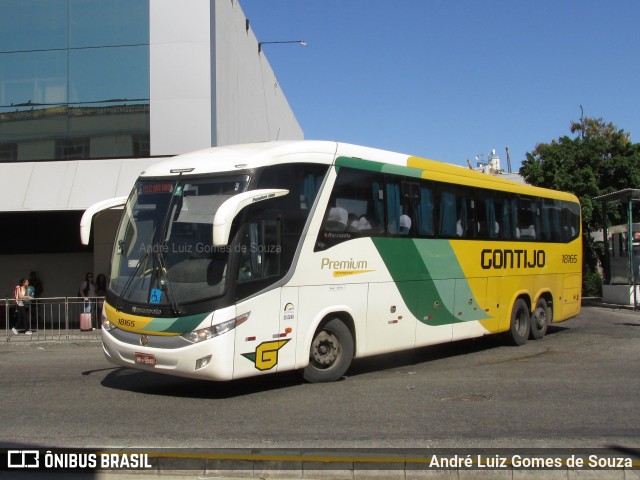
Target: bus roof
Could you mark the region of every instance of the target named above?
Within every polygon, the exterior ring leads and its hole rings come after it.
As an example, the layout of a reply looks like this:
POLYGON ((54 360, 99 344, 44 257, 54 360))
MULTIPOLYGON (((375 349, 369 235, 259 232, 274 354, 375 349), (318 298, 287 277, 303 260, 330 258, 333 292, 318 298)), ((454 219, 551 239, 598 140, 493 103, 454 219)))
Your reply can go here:
POLYGON ((578 198, 571 194, 532 186, 519 184, 503 178, 471 170, 465 167, 389 151, 332 141, 298 140, 300 141, 278 141, 222 146, 200 150, 165 159, 150 166, 140 175, 144 177, 153 177, 177 175, 181 172, 187 175, 197 175, 209 173, 238 171, 285 163, 296 163, 300 162, 332 165, 338 158, 357 159, 378 163, 380 172, 388 171, 385 166, 393 166, 392 171, 399 174, 405 173, 411 176, 483 188, 488 188, 523 194, 548 197, 577 202, 578 198))
POLYGON ((220 172, 230 172, 290 162, 302 162, 331 164, 335 156, 337 143, 333 142, 317 141, 276 141, 268 142, 220 146, 191 152, 165 159, 146 168, 142 176, 161 176, 170 175, 176 170, 193 169, 187 173, 193 175, 220 172))

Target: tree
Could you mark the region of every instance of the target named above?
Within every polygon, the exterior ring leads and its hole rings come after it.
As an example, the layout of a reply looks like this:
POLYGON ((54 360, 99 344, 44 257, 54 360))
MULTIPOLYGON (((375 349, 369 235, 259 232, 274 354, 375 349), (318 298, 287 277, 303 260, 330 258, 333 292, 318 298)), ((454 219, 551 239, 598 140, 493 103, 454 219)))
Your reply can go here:
MULTIPOLYGON (((583 291, 585 295, 594 293, 592 285, 604 252, 592 241, 591 233, 602 228, 602 213, 600 204, 592 199, 597 196, 628 188, 640 188, 640 144, 633 144, 630 140, 630 134, 610 123, 605 123, 602 119, 585 117, 579 121, 570 123, 570 130, 574 137, 564 136, 552 141, 548 144, 541 143, 536 146, 533 152, 527 154, 519 172, 527 182, 533 185, 571 192, 580 198, 582 209, 584 265, 583 291)), ((626 222, 624 209, 612 209, 608 211, 610 221, 614 224, 626 222)))

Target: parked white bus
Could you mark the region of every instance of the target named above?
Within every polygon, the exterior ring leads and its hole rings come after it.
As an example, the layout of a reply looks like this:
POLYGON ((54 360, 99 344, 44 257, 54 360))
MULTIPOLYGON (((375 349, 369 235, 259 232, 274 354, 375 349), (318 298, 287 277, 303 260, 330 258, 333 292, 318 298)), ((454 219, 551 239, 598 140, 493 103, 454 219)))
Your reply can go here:
POLYGON ((396 153, 332 142, 296 141, 219 147, 178 156, 156 163, 141 174, 128 199, 111 199, 87 209, 81 223, 82 242, 89 243, 91 218, 102 209, 125 205, 115 241, 102 326, 104 355, 115 364, 186 377, 227 380, 299 368, 310 382, 333 381, 343 376, 354 358, 502 332, 512 343, 523 344, 529 338, 542 338, 550 322, 568 319, 579 313, 582 262, 580 207, 574 195, 517 184, 456 166, 396 153))

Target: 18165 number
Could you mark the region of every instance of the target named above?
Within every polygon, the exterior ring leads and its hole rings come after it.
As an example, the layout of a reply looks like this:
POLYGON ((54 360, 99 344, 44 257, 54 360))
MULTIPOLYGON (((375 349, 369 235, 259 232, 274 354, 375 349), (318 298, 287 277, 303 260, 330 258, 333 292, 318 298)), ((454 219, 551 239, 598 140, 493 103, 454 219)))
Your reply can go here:
POLYGON ((571 263, 576 263, 578 262, 578 258, 577 254, 566 254, 562 255, 562 263, 566 263, 564 264, 571 263))

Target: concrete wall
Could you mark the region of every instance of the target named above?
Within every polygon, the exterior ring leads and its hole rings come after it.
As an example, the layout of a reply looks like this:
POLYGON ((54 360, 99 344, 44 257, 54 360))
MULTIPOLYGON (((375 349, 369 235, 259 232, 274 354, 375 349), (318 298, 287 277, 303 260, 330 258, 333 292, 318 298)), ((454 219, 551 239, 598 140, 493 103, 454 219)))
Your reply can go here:
POLYGON ((212 99, 210 39, 210 3, 217 0, 192 0, 186 1, 164 0, 154 0, 150 3, 150 127, 151 155, 172 155, 212 146, 212 99))
POLYGON ((11 297, 14 289, 20 278, 27 278, 32 270, 44 284, 44 297, 74 297, 87 272, 94 272, 94 280, 99 273, 108 274, 113 245, 113 239, 122 213, 122 209, 101 212, 95 217, 93 227, 94 253, 39 254, 0 255, 0 298, 11 297))
MULTIPOLYGON (((73 253, 71 254, 0 255, 0 264, 2 272, 0 276, 0 298, 11 297, 14 289, 20 279, 28 277, 31 271, 35 271, 38 277, 42 281, 44 289, 42 297, 57 297, 76 296, 77 291, 87 272, 93 271, 93 255, 89 253, 73 253)), ((93 272, 97 274, 107 272, 93 272)))
POLYGON ((640 302, 640 286, 636 286, 635 297, 634 294, 634 287, 631 285, 603 285, 602 302, 604 303, 618 305, 633 305, 636 301, 640 302))
POLYGON ((246 19, 238 1, 226 0, 190 0, 186 2, 171 0, 154 0, 150 5, 150 103, 151 155, 172 155, 214 146, 281 139, 303 139, 303 133, 282 91, 264 53, 258 54, 258 42, 251 28, 247 28, 246 19))
POLYGON ((304 139, 303 133, 283 93, 280 89, 275 75, 268 62, 264 52, 258 53, 258 42, 251 28, 247 28, 246 19, 238 1, 215 1, 215 80, 216 90, 215 105, 217 116, 216 144, 221 145, 273 140, 296 139, 304 139))

